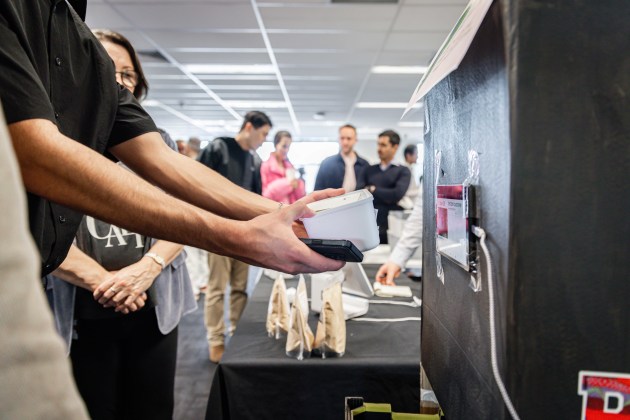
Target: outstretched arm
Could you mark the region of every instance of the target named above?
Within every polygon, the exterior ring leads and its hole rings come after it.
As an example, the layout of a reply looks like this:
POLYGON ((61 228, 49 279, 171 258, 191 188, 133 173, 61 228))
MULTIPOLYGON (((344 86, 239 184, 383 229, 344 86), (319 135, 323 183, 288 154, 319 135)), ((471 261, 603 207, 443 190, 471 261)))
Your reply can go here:
POLYGON ((111 148, 111 152, 140 176, 180 199, 224 217, 241 220, 248 220, 259 215, 272 211, 278 207, 278 203, 243 189, 229 181, 221 175, 204 165, 170 149, 156 133, 147 133, 111 148))
MULTIPOLYGON (((313 215, 304 201, 245 222, 239 222, 222 218, 200 208, 168 195, 86 147, 60 133, 55 125, 48 120, 32 119, 11 124, 9 128, 26 189, 31 192, 129 230, 157 238, 190 245, 264 267, 274 268, 286 272, 313 272, 339 269, 344 264, 323 257, 311 250, 298 240, 291 227, 295 220, 313 215)), ((220 200, 224 199, 238 209, 236 216, 245 219, 270 211, 275 206, 273 202, 244 191, 212 171, 196 171, 184 163, 182 174, 177 174, 168 168, 164 170, 169 176, 158 176, 159 185, 167 191, 185 198, 198 205, 216 206, 218 213, 227 214, 231 206, 222 204, 220 200), (193 197, 191 191, 172 191, 203 182, 194 175, 202 175, 204 182, 211 182, 216 185, 203 192, 204 197, 193 197)), ((330 190, 307 196, 310 201, 340 194, 340 190, 330 190)), ((152 136, 161 147, 168 150, 157 133, 140 136, 152 136)), ((129 157, 131 169, 143 166, 129 157)), ((196 163, 190 159, 182 157, 187 162, 196 163)), ((124 151, 120 154, 128 157, 124 151)))

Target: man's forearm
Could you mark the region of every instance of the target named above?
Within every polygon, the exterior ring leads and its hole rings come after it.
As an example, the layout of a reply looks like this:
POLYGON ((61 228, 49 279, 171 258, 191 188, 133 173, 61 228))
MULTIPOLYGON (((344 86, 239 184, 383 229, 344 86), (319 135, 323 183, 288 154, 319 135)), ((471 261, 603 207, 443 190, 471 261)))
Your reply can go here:
POLYGON ((153 237, 191 245, 225 255, 238 256, 240 249, 234 236, 238 227, 235 223, 221 218, 168 195, 83 145, 62 135, 52 123, 46 120, 28 120, 9 125, 12 139, 26 189, 31 192, 63 205, 76 209, 118 226, 153 237), (218 238, 223 238, 221 247, 218 242, 218 238))
POLYGON ((262 214, 267 213, 277 208, 278 204, 257 194, 252 193, 234 184, 216 172, 198 162, 172 150, 165 145, 160 136, 155 133, 148 133, 111 148, 112 153, 139 175, 173 195, 185 201, 224 217, 242 220, 248 220, 262 214))

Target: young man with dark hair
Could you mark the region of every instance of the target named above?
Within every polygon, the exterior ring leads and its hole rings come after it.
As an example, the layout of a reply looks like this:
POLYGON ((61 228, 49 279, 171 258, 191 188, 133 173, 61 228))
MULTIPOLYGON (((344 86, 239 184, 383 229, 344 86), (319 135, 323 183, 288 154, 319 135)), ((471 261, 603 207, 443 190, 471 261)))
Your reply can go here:
POLYGON ((412 209, 420 192, 419 180, 419 176, 417 172, 417 168, 418 150, 416 144, 408 144, 405 148, 403 153, 404 157, 403 165, 407 167, 410 171, 411 175, 409 186, 403 198, 397 204, 406 210, 412 209))
POLYGON ((418 157, 418 153, 417 146, 413 144, 410 144, 405 147, 403 154, 404 152, 404 157, 405 161, 408 165, 415 164, 417 161, 418 157))
MULTIPOLYGON (((250 111, 245 116, 241 129, 235 138, 229 137, 220 137, 213 140, 200 154, 199 161, 241 187, 257 194, 262 194, 262 184, 260 174, 261 161, 256 151, 265 140, 273 124, 267 115, 259 111, 250 111)), ((226 336, 224 317, 224 297, 227 285, 230 285, 229 323, 230 327, 227 335, 232 335, 247 301, 246 291, 249 265, 234 258, 210 253, 208 259, 210 271, 205 300, 205 321, 209 346, 209 357, 212 362, 218 363, 224 351, 224 341, 226 336)))
POLYGON ((372 165, 363 171, 357 182, 357 189, 365 188, 374 195, 374 207, 378 210, 377 217, 377 223, 379 227, 380 244, 387 244, 388 215, 390 210, 402 210, 398 203, 405 194, 409 185, 411 175, 408 168, 392 163, 400 143, 400 136, 394 130, 387 130, 378 135, 377 150, 380 160, 380 164, 372 165))

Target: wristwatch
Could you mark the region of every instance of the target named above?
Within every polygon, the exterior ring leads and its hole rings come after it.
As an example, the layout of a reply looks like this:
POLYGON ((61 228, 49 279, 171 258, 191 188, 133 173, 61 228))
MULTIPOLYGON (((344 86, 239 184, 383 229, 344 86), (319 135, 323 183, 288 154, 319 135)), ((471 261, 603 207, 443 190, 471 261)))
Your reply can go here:
POLYGON ((143 255, 146 257, 148 257, 152 259, 161 266, 162 270, 165 268, 165 261, 162 257, 155 253, 150 252, 143 255))

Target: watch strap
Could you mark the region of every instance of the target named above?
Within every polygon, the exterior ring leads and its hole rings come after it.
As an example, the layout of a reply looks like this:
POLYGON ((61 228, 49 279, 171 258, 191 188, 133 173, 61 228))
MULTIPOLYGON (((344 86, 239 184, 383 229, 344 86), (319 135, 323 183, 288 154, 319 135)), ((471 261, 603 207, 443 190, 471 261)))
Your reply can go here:
POLYGON ((164 258, 163 258, 157 254, 152 252, 150 252, 143 255, 152 259, 161 266, 162 270, 165 268, 165 262, 164 258))

